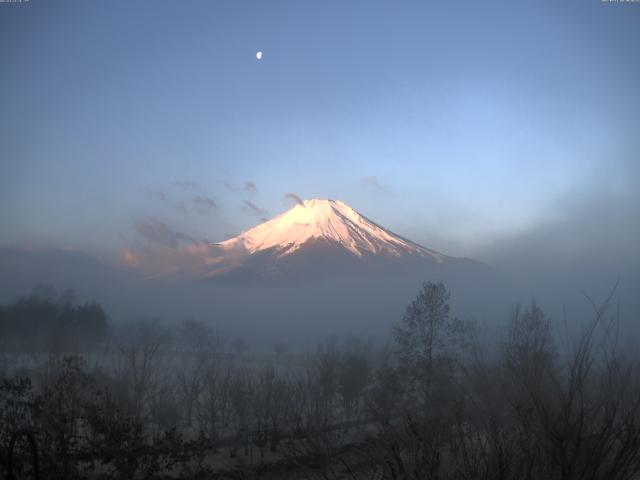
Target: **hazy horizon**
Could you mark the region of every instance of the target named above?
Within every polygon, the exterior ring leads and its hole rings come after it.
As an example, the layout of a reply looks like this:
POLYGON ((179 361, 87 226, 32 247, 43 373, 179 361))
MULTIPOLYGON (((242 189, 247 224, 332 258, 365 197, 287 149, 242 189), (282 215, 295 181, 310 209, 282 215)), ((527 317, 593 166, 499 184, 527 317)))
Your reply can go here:
MULTIPOLYGON (((640 44, 640 11, 633 3, 592 1, 446 4, 407 3, 400 7, 383 2, 189 2, 110 2, 90 5, 81 1, 48 2, 34 1, 0 5, 0 61, 4 67, 0 103, 0 225, 2 297, 7 301, 45 281, 120 308, 129 292, 118 286, 130 281, 148 294, 148 315, 173 309, 153 307, 152 299, 172 283, 162 284, 162 272, 199 270, 205 244, 225 240, 283 212, 305 198, 341 199, 366 217, 402 237, 449 256, 470 258, 487 264, 517 286, 504 304, 538 298, 551 308, 583 302, 581 290, 599 299, 620 279, 619 301, 630 318, 640 313, 636 292, 640 285, 640 145, 636 131, 640 118, 640 62, 634 44, 640 44)), ((473 293, 465 290, 454 293, 459 299, 473 293)))

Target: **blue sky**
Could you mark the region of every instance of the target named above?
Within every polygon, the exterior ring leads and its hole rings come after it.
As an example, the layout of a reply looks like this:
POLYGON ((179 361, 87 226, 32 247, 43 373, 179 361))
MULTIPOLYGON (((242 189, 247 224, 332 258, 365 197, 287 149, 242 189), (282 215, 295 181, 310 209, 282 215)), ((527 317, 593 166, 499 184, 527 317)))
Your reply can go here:
POLYGON ((244 1, 34 1, 0 6, 0 245, 23 241, 109 254, 145 240, 135 225, 153 218, 188 236, 217 242, 287 208, 284 194, 342 199, 367 216, 408 238, 453 255, 476 255, 503 240, 565 220, 581 205, 606 197, 614 209, 634 216, 632 205, 637 199, 640 111, 640 3, 604 3, 599 0, 506 2, 244 1))

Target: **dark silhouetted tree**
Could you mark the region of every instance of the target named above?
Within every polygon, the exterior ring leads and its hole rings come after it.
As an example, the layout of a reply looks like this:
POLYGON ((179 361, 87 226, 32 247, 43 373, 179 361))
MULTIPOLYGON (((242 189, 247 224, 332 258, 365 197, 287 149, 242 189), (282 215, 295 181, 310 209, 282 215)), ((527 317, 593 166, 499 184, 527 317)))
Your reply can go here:
POLYGON ((429 402, 433 394, 434 384, 450 381, 455 357, 456 343, 463 329, 461 322, 450 318, 449 292, 442 282, 426 282, 417 297, 408 307, 400 324, 394 327, 395 352, 402 370, 406 374, 410 393, 421 403, 429 402))

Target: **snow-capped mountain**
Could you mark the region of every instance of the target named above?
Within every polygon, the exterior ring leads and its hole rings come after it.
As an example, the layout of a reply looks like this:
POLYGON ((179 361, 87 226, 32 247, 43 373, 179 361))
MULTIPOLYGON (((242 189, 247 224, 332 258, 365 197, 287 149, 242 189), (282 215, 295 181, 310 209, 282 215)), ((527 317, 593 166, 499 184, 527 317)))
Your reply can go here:
POLYGON ((447 256, 414 243, 399 236, 368 219, 343 202, 335 200, 311 199, 295 206, 286 212, 235 237, 220 243, 212 244, 206 260, 208 278, 227 277, 245 280, 304 278, 346 272, 386 272, 400 269, 432 267, 437 268, 463 260, 447 256))
POLYGON ((358 257, 369 255, 382 255, 396 257, 407 255, 415 255, 431 258, 438 262, 442 262, 444 256, 400 237, 369 220, 341 201, 331 200, 311 199, 297 205, 288 211, 233 238, 217 245, 225 250, 245 249, 250 255, 266 250, 275 249, 279 257, 293 255, 311 241, 320 240, 331 242, 358 257))

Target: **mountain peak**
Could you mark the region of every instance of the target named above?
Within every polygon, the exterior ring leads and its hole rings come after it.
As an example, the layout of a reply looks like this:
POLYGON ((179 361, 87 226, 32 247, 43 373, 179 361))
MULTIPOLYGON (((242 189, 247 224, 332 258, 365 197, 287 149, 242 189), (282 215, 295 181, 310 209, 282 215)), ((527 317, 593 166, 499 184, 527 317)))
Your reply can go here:
POLYGON ((302 202, 304 207, 316 207, 329 204, 336 203, 344 204, 345 203, 338 200, 330 199, 314 198, 310 198, 312 199, 307 199, 302 202))
POLYGON ((307 199, 297 206, 301 206, 307 209, 313 209, 327 211, 327 209, 333 208, 335 207, 352 209, 347 204, 339 200, 329 199, 314 198, 310 199, 307 199))
POLYGON ((360 258, 371 256, 397 257, 417 256, 431 259, 441 264, 445 256, 407 240, 387 230, 366 218, 342 201, 329 199, 308 199, 285 212, 233 238, 215 245, 224 251, 245 252, 250 255, 265 251, 275 253, 277 257, 287 257, 297 252, 304 246, 316 242, 322 242, 345 250, 354 256, 360 258))

